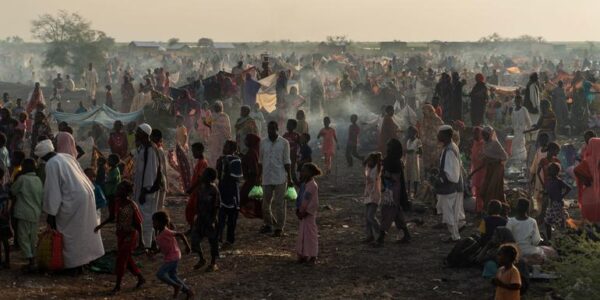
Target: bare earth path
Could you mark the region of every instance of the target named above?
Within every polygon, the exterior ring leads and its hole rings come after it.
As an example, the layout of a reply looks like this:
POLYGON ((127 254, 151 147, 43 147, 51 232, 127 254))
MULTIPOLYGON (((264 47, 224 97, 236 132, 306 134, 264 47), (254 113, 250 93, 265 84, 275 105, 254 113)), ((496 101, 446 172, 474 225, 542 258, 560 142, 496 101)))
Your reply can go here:
MULTIPOLYGON (((363 186, 360 167, 346 168, 338 155, 338 176, 332 175, 319 179, 321 208, 318 222, 320 233, 320 258, 318 266, 310 267, 295 264, 294 248, 298 221, 293 214, 291 203, 288 213, 286 236, 278 239, 257 234, 261 221, 241 218, 238 224, 238 238, 234 251, 223 252, 219 263, 220 271, 216 273, 206 273, 192 269, 197 257, 191 255, 184 256, 179 268, 180 277, 193 287, 200 299, 442 299, 490 299, 493 295, 492 286, 481 278, 479 269, 449 269, 443 267, 443 259, 453 245, 440 242, 446 231, 431 228, 438 222, 438 218, 428 213, 421 215, 409 213, 406 220, 423 219, 424 225, 410 223, 413 240, 408 245, 394 243, 397 233, 395 228, 388 237, 388 243, 381 249, 359 243, 364 236, 363 217, 363 205, 359 202, 363 186)), ((13 270, 0 270, 1 299, 60 299, 81 298, 106 299, 114 283, 114 275, 96 274, 87 271, 80 278, 44 274, 36 275, 24 275, 18 270, 23 262, 19 252, 13 252, 13 270)), ((160 257, 153 258, 137 257, 148 282, 141 290, 132 290, 136 279, 126 274, 123 291, 116 299, 169 299, 172 291, 154 277, 160 263, 160 257)), ((175 223, 182 231, 185 227, 182 219, 185 197, 170 198, 167 207, 174 219, 175 223)), ((116 247, 112 224, 102 231, 106 249, 110 250, 116 247)), ((206 242, 203 246, 208 254, 208 246, 206 242)))

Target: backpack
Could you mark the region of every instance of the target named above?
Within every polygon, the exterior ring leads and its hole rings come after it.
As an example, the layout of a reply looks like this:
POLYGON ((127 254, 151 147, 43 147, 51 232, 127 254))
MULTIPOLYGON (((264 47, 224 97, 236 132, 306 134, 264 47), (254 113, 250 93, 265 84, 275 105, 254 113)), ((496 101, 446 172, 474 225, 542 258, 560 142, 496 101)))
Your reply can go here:
POLYGON ((456 268, 464 267, 468 267, 476 264, 476 258, 481 249, 479 242, 476 237, 467 237, 469 238, 464 238, 458 241, 446 258, 445 262, 446 266, 456 268))

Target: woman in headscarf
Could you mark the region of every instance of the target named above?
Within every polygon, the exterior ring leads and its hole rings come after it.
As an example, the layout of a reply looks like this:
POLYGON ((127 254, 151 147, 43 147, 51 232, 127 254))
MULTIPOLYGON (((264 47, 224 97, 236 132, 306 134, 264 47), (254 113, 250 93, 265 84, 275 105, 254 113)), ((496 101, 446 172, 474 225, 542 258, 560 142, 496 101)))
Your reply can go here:
POLYGON ((406 188, 406 182, 404 176, 404 165, 402 161, 403 153, 403 148, 401 143, 398 139, 392 138, 387 143, 387 150, 386 155, 383 161, 383 182, 384 188, 392 191, 392 198, 390 202, 385 201, 386 197, 381 203, 381 210, 382 216, 380 228, 380 234, 377 241, 379 245, 383 244, 385 237, 387 231, 391 228, 392 222, 396 225, 397 229, 404 233, 403 238, 398 242, 406 243, 411 239, 404 217, 403 210, 408 209, 409 205, 408 196, 406 188))
POLYGON ((436 84, 435 89, 434 97, 438 97, 440 99, 440 103, 442 107, 443 113, 443 118, 446 122, 450 120, 452 92, 452 85, 450 76, 446 73, 442 73, 438 83, 436 84))
POLYGON ((600 138, 591 138, 587 146, 588 155, 586 157, 574 170, 577 179, 577 183, 581 194, 580 206, 582 217, 587 220, 594 223, 600 222, 600 138))
POLYGON ((242 157, 242 170, 244 178, 244 183, 240 190, 240 212, 247 218, 262 218, 262 209, 260 199, 252 199, 247 196, 253 187, 259 184, 258 177, 260 172, 258 159, 260 150, 260 137, 254 134, 248 134, 245 139, 245 143, 248 149, 248 150, 242 157))
POLYGON ((550 102, 544 99, 540 104, 541 114, 537 122, 531 129, 524 131, 526 133, 538 130, 538 136, 543 133, 547 134, 550 142, 554 141, 556 138, 556 134, 555 134, 557 122, 555 113, 553 111, 550 102))
POLYGON ((71 134, 65 131, 60 131, 56 136, 56 146, 57 144, 56 151, 57 153, 61 153, 70 154, 73 158, 77 159, 78 154, 77 152, 75 140, 71 134))
MULTIPOLYGON (((483 165, 483 155, 484 141, 482 135, 482 127, 474 127, 473 130, 473 141, 470 154, 470 172, 472 173, 478 168, 483 165)), ((483 212, 484 204, 483 197, 479 194, 485 177, 485 169, 482 169, 478 172, 474 173, 471 179, 472 194, 475 200, 476 204, 476 212, 479 213, 483 212)))
POLYGON ((484 77, 482 74, 477 74, 475 78, 476 83, 469 94, 471 99, 471 120, 472 126, 480 126, 483 124, 484 114, 488 99, 488 92, 484 77))
POLYGON ((121 94, 122 98, 121 107, 121 112, 123 113, 127 113, 130 111, 132 103, 136 93, 132 82, 131 83, 132 79, 128 74, 126 74, 123 79, 123 83, 121 86, 121 94))
POLYGON ((495 131, 491 127, 487 126, 482 130, 482 137, 485 143, 483 147, 483 156, 482 163, 476 170, 471 173, 471 177, 478 172, 485 169, 485 175, 479 193, 483 199, 484 209, 491 200, 498 200, 505 203, 504 186, 504 164, 507 159, 507 155, 505 151, 495 135, 495 131))
POLYGON ((195 111, 196 123, 195 128, 200 142, 206 145, 208 144, 208 140, 210 136, 211 132, 212 114, 211 110, 210 110, 208 102, 204 101, 199 109, 195 111))
POLYGON ((462 103, 463 103, 462 99, 463 95, 463 87, 465 84, 464 80, 461 80, 458 72, 452 72, 452 94, 450 107, 448 109, 448 120, 451 121, 463 120, 462 103))
POLYGON ((42 89, 41 90, 40 83, 36 82, 34 86, 34 87, 33 91, 29 94, 27 107, 26 110, 29 114, 35 110, 36 110, 39 104, 44 104, 45 106, 45 101, 42 89))
POLYGON ((422 109, 423 115, 421 122, 419 131, 422 137, 423 150, 422 159, 425 171, 432 168, 436 168, 439 166, 440 148, 437 138, 437 132, 439 127, 443 125, 443 122, 440 117, 436 115, 434 107, 429 104, 425 104, 422 109))
POLYGON ((223 103, 220 101, 215 101, 213 108, 213 118, 211 126, 211 134, 209 138, 208 146, 209 150, 208 157, 209 166, 215 167, 216 163, 218 159, 222 154, 222 152, 225 141, 231 139, 231 128, 230 119, 228 115, 223 112, 223 103))

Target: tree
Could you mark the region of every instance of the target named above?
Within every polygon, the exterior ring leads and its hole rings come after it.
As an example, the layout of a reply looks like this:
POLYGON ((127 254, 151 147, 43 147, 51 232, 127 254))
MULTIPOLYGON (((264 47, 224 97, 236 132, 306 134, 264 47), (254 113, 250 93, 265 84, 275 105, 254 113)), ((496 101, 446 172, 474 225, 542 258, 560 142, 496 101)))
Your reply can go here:
POLYGON ((170 38, 167 43, 168 43, 169 46, 173 46, 179 43, 180 39, 179 41, 179 38, 170 38))
POLYGON ((56 66, 70 69, 69 71, 77 74, 81 73, 90 62, 96 65, 101 65, 105 63, 105 54, 114 44, 114 39, 107 36, 104 32, 95 30, 91 28, 91 23, 78 14, 60 10, 57 15, 44 14, 37 19, 32 21, 32 25, 31 32, 35 38, 47 44, 47 49, 45 53, 44 66, 49 67, 56 66))
POLYGON ((208 38, 200 38, 198 41, 198 46, 202 47, 206 47, 211 48, 214 46, 214 43, 212 39, 208 38))

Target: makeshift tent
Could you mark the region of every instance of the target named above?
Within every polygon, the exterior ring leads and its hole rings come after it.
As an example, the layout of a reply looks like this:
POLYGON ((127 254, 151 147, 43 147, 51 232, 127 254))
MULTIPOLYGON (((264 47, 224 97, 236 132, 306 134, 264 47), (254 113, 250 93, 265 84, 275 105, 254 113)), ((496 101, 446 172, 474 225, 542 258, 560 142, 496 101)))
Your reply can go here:
POLYGON ((276 94, 276 89, 275 89, 278 76, 277 74, 273 74, 258 81, 261 87, 256 96, 256 100, 260 107, 264 109, 269 113, 273 112, 276 108, 277 101, 276 94))
POLYGON ((82 126, 96 123, 107 128, 112 128, 116 120, 120 120, 125 124, 136 121, 139 118, 143 116, 143 110, 127 113, 121 113, 116 111, 105 105, 92 108, 90 111, 79 114, 59 112, 54 111, 50 113, 57 121, 61 122, 63 121, 69 123, 67 124, 82 126))

